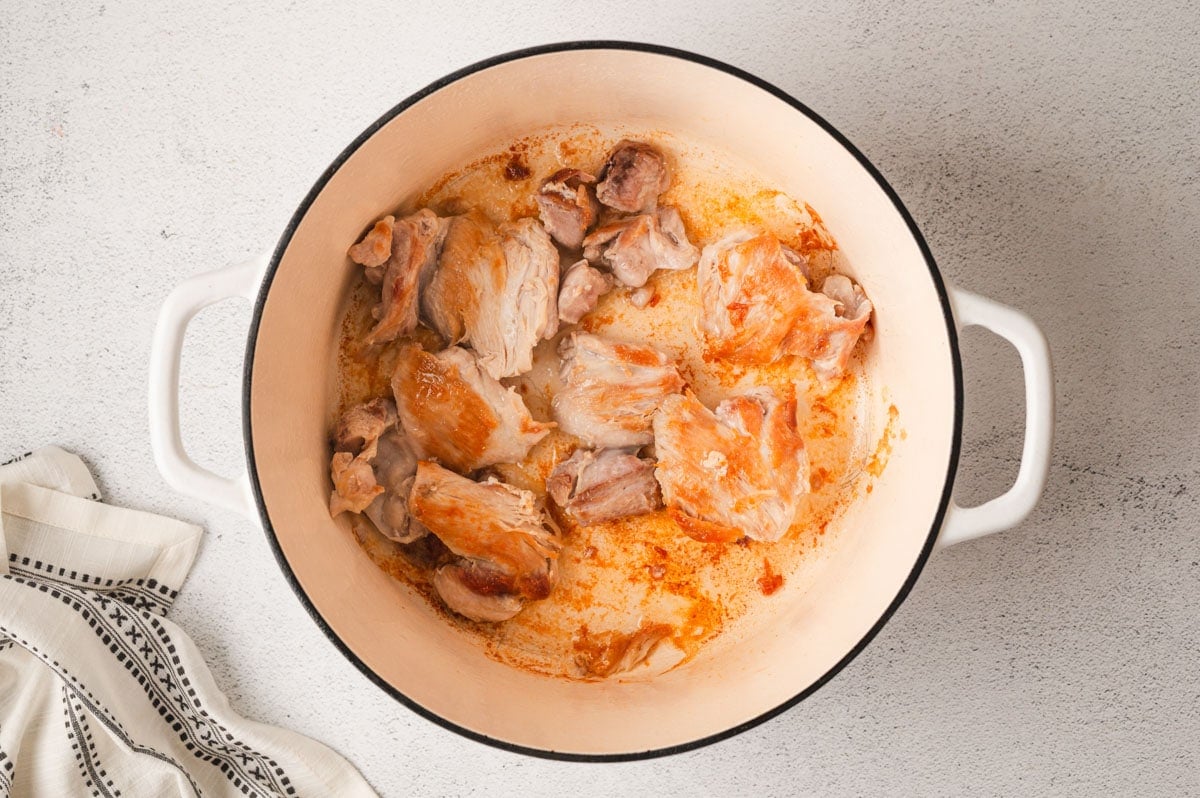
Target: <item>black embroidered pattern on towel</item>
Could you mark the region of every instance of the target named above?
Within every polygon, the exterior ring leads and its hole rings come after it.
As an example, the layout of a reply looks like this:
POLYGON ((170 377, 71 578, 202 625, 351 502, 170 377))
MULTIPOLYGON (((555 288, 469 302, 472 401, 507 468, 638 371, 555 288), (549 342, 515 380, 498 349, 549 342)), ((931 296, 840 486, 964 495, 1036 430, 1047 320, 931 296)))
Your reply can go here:
MULTIPOLYGON (((172 757, 157 750, 133 741, 123 727, 79 680, 56 661, 47 656, 35 645, 0 625, 0 634, 8 635, 13 643, 21 647, 37 657, 63 680, 87 710, 129 748, 133 751, 159 760, 176 768, 187 780, 196 796, 202 796, 199 788, 183 765, 172 757)), ((40 587, 25 580, 17 579, 19 583, 35 587, 40 587)), ((39 588, 46 592, 46 588, 39 588)))
POLYGON ((105 798, 120 798, 121 794, 98 760, 94 741, 82 704, 70 688, 64 683, 62 693, 68 739, 70 740, 86 786, 95 795, 105 798))
POLYGON ((0 794, 7 796, 11 790, 14 773, 14 767, 13 760, 9 758, 6 752, 0 749, 0 794))
POLYGON ((10 572, 37 581, 44 581, 71 587, 77 587, 104 592, 121 600, 137 609, 163 615, 169 610, 179 592, 153 578, 142 578, 122 580, 106 579, 56 566, 9 552, 10 572))
POLYGON ((269 789, 269 794, 296 795, 295 788, 277 762, 236 739, 202 706, 167 631, 157 616, 133 611, 125 604, 100 593, 66 587, 56 588, 14 574, 9 578, 57 598, 77 611, 116 658, 141 685, 151 703, 194 756, 215 766, 246 794, 255 787, 269 789), (146 662, 149 673, 139 666, 139 660, 146 662))
POLYGON ((12 457, 4 462, 0 462, 0 467, 12 464, 24 460, 32 455, 32 451, 28 451, 12 457))

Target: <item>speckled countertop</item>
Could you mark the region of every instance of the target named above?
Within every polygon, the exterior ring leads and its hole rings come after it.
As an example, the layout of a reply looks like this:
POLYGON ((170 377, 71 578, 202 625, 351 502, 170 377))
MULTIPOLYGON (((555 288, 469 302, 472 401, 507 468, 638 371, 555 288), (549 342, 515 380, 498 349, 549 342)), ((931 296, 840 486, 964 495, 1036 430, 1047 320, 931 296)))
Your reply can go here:
MULTIPOLYGON (((315 736, 347 755, 382 794, 749 794, 1200 794, 1200 486, 1200 14, 1187 2, 1140 7, 1114 2, 969 6, 950 2, 682 4, 647 11, 639 4, 533 2, 467 12, 450 3, 325 5, 204 0, 152 16, 146 4, 93 0, 79 3, 9 3, 0 16, 0 453, 55 442, 87 458, 110 501, 204 524, 208 538, 175 610, 240 712, 315 736), (301 196, 343 146, 396 101, 454 68, 498 52, 553 40, 608 37, 655 41, 699 51, 752 71, 796 95, 836 125, 873 160, 905 200, 949 280, 1028 311, 1047 332, 1056 358, 1059 408, 1055 457, 1044 502, 1019 529, 937 553, 904 606, 861 657, 811 699, 763 726, 716 746, 659 761, 601 766, 540 761, 483 747, 430 724, 389 699, 336 652, 294 599, 257 528, 233 514, 173 495, 157 475, 149 452, 145 399, 149 341, 158 305, 179 280, 271 248, 301 196)), ((184 355, 184 438, 199 461, 231 473, 240 467, 239 368, 249 308, 229 302, 202 313, 190 331, 184 355)), ((975 329, 964 336, 968 418, 958 497, 978 501, 1001 491, 1016 473, 1022 403, 1017 355, 997 339, 975 329)))

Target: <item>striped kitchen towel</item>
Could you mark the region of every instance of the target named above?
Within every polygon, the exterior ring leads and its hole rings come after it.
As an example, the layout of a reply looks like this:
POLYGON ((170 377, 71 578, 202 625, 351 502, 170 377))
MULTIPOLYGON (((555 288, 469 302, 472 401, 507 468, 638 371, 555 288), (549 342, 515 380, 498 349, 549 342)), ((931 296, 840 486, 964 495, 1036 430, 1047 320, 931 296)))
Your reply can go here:
POLYGON ((298 734, 246 720, 231 709, 191 640, 166 616, 193 562, 202 532, 198 527, 159 516, 102 504, 94 481, 79 457, 49 446, 0 467, 0 797, 39 796, 373 796, 373 791, 349 763, 325 746, 298 734))

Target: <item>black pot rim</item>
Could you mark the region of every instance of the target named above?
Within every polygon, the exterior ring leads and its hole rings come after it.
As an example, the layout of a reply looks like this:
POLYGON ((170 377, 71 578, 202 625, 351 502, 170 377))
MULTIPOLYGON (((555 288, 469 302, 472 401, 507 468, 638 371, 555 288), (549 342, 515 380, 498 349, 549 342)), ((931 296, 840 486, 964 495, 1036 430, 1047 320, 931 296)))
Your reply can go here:
POLYGON ((949 504, 961 446, 963 409, 962 369, 956 326, 948 293, 927 243, 900 198, 874 165, 844 136, 812 109, 772 84, 727 63, 687 51, 655 44, 607 40, 578 40, 524 48, 482 60, 435 81, 394 106, 349 144, 320 176, 296 210, 277 244, 253 309, 244 362, 243 393, 243 430, 248 474, 266 538, 285 577, 313 620, 338 650, 380 689, 419 715, 461 736, 507 751, 553 760, 591 762, 622 762, 642 760, 686 752, 727 739, 762 724, 798 704, 842 671, 874 638, 907 597, 933 549, 949 504), (919 247, 928 268, 943 311, 952 363, 955 397, 952 441, 943 491, 926 540, 910 572, 894 599, 860 641, 824 675, 788 700, 754 718, 723 731, 685 743, 641 751, 613 754, 578 754, 517 745, 470 730, 440 716, 407 697, 366 665, 328 625, 300 584, 280 546, 261 491, 254 454, 250 402, 255 349, 263 308, 279 264, 296 230, 318 194, 349 157, 380 128, 420 100, 465 77, 500 64, 534 56, 565 51, 614 49, 652 53, 693 62, 727 73, 769 93, 810 118, 854 156, 893 203, 919 247))

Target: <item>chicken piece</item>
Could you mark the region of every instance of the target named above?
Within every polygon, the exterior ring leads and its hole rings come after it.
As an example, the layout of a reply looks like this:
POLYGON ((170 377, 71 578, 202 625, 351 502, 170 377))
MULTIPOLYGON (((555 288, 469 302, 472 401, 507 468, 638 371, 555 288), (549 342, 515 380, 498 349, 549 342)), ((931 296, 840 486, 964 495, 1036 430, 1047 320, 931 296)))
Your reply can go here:
POLYGON ((387 429, 395 425, 397 416, 394 404, 386 399, 376 399, 348 409, 337 424, 333 436, 334 452, 330 466, 334 489, 330 498, 330 514, 335 517, 346 511, 360 513, 385 490, 377 483, 371 463, 376 454, 378 441, 387 429))
POLYGON ((684 382, 671 358, 652 347, 612 342, 593 334, 577 332, 564 339, 560 346, 562 387, 552 401, 553 417, 561 429, 580 438, 590 446, 598 448, 614 448, 645 445, 652 441, 651 418, 664 398, 681 390, 684 382))
POLYGON ((666 507, 684 533, 703 542, 730 542, 745 536, 762 541, 776 541, 786 533, 795 518, 801 497, 809 491, 809 467, 804 445, 796 429, 796 402, 780 400, 770 389, 762 388, 724 401, 711 413, 691 392, 668 397, 653 419, 657 459, 656 474, 666 507))
POLYGON ((418 323, 418 304, 420 291, 432 276, 446 231, 446 220, 441 219, 428 209, 423 209, 398 221, 393 225, 390 256, 384 265, 381 283, 381 302, 373 312, 377 325, 366 335, 365 344, 370 345, 385 343, 412 331, 418 323))
POLYGON ((659 195, 670 187, 670 176, 665 159, 659 151, 647 144, 623 139, 609 154, 600 174, 601 181, 596 188, 596 197, 603 204, 616 210, 628 213, 640 213, 654 209, 659 195))
POLYGON ((471 353, 459 347, 451 347, 435 355, 425 352, 419 344, 408 344, 401 350, 391 382, 401 423, 419 459, 435 459, 448 467, 464 473, 496 463, 521 461, 535 443, 543 438, 554 425, 533 420, 520 396, 491 377, 471 353))
POLYGON ((807 293, 804 275, 786 256, 778 239, 771 235, 744 231, 729 235, 703 249, 698 268, 698 282, 701 308, 698 326, 706 338, 708 354, 737 363, 750 364, 770 363, 780 355, 782 344, 795 322, 798 307, 804 303, 807 293))
POLYGON ((822 294, 808 290, 808 266, 801 255, 782 245, 774 236, 743 231, 726 237, 704 249, 698 269, 701 310, 699 327, 706 337, 708 354, 737 363, 756 364, 770 363, 784 353, 809 358, 817 375, 826 382, 844 373, 853 348, 870 320, 872 306, 860 287, 842 275, 832 275, 825 280, 822 294))
POLYGON ((481 323, 480 314, 481 294, 491 291, 499 292, 504 283, 505 263, 499 237, 493 225, 481 215, 473 213, 451 218, 436 269, 420 299, 421 314, 428 325, 438 332, 452 345, 464 342, 481 323))
POLYGON ((378 398, 350 408, 342 416, 334 430, 334 451, 356 454, 372 446, 397 420, 397 413, 394 403, 384 398, 378 398))
POLYGON ((384 492, 384 488, 376 483, 371 465, 367 458, 358 457, 348 452, 335 452, 331 460, 331 476, 334 486, 329 505, 330 515, 335 517, 346 511, 360 513, 384 492))
POLYGON ((789 354, 801 355, 809 359, 815 372, 822 381, 828 382, 836 379, 845 373, 853 349, 866 328, 873 310, 872 304, 859 285, 842 275, 831 275, 825 279, 820 293, 806 292, 806 301, 794 325, 783 342, 783 351, 789 354))
POLYGON ((382 534, 396 541, 408 543, 426 534, 419 524, 410 524, 407 508, 408 494, 416 468, 416 458, 402 431, 396 427, 398 416, 396 406, 388 399, 378 398, 346 410, 334 430, 335 452, 331 461, 331 474, 335 486, 330 501, 330 515, 336 516, 343 512, 366 513, 382 534))
POLYGON ((509 593, 485 594, 476 591, 476 584, 490 584, 493 580, 487 578, 479 579, 478 574, 482 569, 456 563, 440 566, 435 572, 432 580, 434 588, 447 606, 457 613, 477 622, 501 622, 514 617, 525 605, 519 596, 509 593))
POLYGON ((637 457, 635 449, 604 449, 597 451, 577 449, 572 456, 555 467, 546 485, 547 493, 569 518, 583 526, 651 512, 662 507, 658 484, 654 475, 654 461, 637 457))
POLYGON ((394 216, 389 215, 378 221, 359 243, 348 249, 348 255, 354 262, 364 266, 367 279, 374 284, 378 284, 382 281, 383 273, 382 265, 387 262, 391 254, 393 231, 395 220, 394 216))
POLYGON ((612 288, 613 281, 611 276, 591 267, 587 260, 581 260, 570 266, 563 274, 558 301, 558 314, 561 321, 569 323, 578 323, 581 318, 595 308, 601 296, 612 288))
POLYGON ((523 374, 532 367, 532 350, 540 339, 553 337, 558 327, 559 254, 538 220, 524 219, 496 228, 479 215, 466 215, 452 219, 438 266, 422 296, 421 309, 428 323, 452 344, 469 342, 487 371, 495 379, 523 374))
POLYGON ((561 169, 550 177, 542 186, 535 199, 539 207, 539 215, 543 225, 551 237, 567 249, 576 250, 580 248, 587 229, 596 221, 600 207, 588 188, 595 182, 595 177, 578 169, 561 169))
MULTIPOLYGON (((557 299, 559 284, 560 265, 558 252, 544 228, 536 219, 526 218, 501 226, 502 242, 508 276, 507 288, 512 299, 512 308, 505 313, 506 305, 500 304, 500 315, 521 333, 513 341, 505 340, 498 325, 495 330, 496 338, 504 341, 504 346, 492 348, 504 354, 495 358, 506 367, 497 377, 522 375, 532 367, 532 350, 540 339, 551 339, 558 331, 557 299)), ((473 338, 472 344, 479 352, 481 343, 473 338)))
POLYGON ((372 464, 374 478, 383 491, 363 511, 383 535, 399 543, 411 543, 427 534, 427 530, 420 524, 412 521, 408 512, 408 500, 416 469, 417 458, 402 430, 393 428, 379 438, 375 457, 372 464))
POLYGON ((484 598, 508 597, 513 601, 545 599, 553 588, 557 573, 555 564, 561 545, 557 535, 546 527, 547 519, 532 494, 493 479, 480 483, 458 475, 432 462, 420 461, 409 501, 410 513, 459 558, 454 569, 447 569, 435 583, 443 599, 452 609, 481 620, 488 620, 487 615, 502 612, 495 602, 479 602, 463 593, 471 593, 484 598))
POLYGON ((584 258, 608 267, 620 282, 629 287, 637 288, 643 286, 655 269, 684 270, 695 265, 700 253, 688 240, 680 215, 675 207, 663 206, 653 214, 645 214, 618 220, 598 228, 584 239, 584 258))

